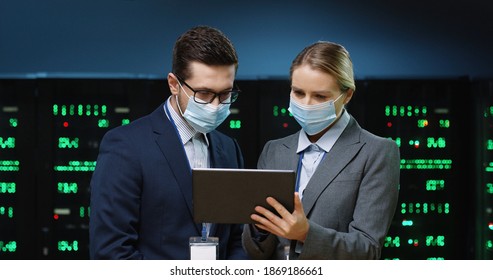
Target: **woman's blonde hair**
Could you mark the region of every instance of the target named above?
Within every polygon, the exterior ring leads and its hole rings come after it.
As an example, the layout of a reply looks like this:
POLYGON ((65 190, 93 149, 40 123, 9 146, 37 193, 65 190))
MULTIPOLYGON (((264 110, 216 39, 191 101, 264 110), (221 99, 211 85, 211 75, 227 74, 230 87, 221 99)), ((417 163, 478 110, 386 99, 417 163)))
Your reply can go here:
POLYGON ((335 77, 339 84, 341 91, 345 92, 349 89, 355 91, 356 87, 355 85, 352 61, 347 50, 341 45, 326 41, 320 41, 308 46, 301 51, 292 62, 290 70, 290 77, 292 78, 293 71, 298 67, 302 65, 308 65, 314 69, 318 70, 331 75, 335 77))

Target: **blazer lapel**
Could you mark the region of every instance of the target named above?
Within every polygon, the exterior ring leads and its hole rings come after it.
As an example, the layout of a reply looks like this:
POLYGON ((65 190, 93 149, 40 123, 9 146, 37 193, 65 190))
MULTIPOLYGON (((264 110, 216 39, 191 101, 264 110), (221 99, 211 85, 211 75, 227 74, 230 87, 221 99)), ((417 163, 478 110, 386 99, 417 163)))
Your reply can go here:
POLYGON ((360 142, 360 127, 352 117, 349 124, 319 166, 308 183, 304 194, 303 195, 303 206, 305 214, 308 216, 313 206, 320 195, 334 179, 354 157, 359 151, 364 144, 360 142))
MULTIPOLYGON (((164 112, 163 104, 153 112, 151 117, 153 130, 155 134, 155 140, 161 151, 166 159, 171 170, 180 188, 180 189, 188 208, 190 216, 193 217, 192 190, 192 181, 191 170, 184 148, 177 131, 164 112)), ((201 225, 195 225, 199 233, 201 232, 201 225)))
POLYGON ((224 150, 222 145, 218 145, 216 140, 216 136, 214 131, 213 131, 209 133, 208 132, 207 136, 209 143, 210 165, 211 168, 220 168, 227 167, 226 164, 226 160, 227 156, 224 150))
POLYGON ((277 166, 276 169, 289 170, 294 170, 296 173, 299 159, 299 154, 296 153, 298 144, 299 135, 300 131, 286 139, 286 141, 283 145, 286 150, 283 152, 281 152, 277 155, 273 155, 276 157, 280 157, 279 162, 279 169, 277 166))
MULTIPOLYGON (((213 132, 207 134, 208 141, 210 146, 209 150, 210 156, 210 167, 212 168, 216 168, 223 167, 224 163, 223 164, 225 157, 225 153, 222 146, 220 145, 216 145, 215 136, 214 138, 213 132)), ((216 235, 218 228, 219 225, 212 223, 210 227, 209 236, 218 236, 216 235)))

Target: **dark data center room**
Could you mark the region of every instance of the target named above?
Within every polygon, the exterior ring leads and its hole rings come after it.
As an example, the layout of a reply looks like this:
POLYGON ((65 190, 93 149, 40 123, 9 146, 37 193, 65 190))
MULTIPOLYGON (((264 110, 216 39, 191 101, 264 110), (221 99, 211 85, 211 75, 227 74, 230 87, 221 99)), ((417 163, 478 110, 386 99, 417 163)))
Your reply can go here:
MULTIPOLYGON (((90 0, 0 0, 0 260, 90 260, 91 180, 95 170, 103 136, 112 129, 129 125, 154 111, 174 94, 169 85, 170 78, 196 97, 201 91, 192 89, 193 80, 172 75, 173 46, 180 35, 195 26, 209 26, 221 30, 231 41, 237 53, 238 63, 234 78, 234 89, 240 89, 237 99, 230 106, 230 113, 216 130, 236 140, 242 154, 245 169, 255 169, 266 142, 299 132, 302 128, 290 109, 290 93, 295 92, 290 70, 294 59, 305 47, 319 41, 328 41, 342 45, 350 55, 354 72, 354 90, 350 101, 343 108, 363 129, 395 143, 400 154, 399 167, 398 198, 388 231, 381 245, 380 260, 492 260, 493 254, 493 1, 480 0, 436 1, 332 1, 307 0, 303 1, 248 1, 90 0)), ((212 92, 214 99, 221 99, 220 94, 212 92)), ((328 157, 321 160, 339 160, 328 157)))

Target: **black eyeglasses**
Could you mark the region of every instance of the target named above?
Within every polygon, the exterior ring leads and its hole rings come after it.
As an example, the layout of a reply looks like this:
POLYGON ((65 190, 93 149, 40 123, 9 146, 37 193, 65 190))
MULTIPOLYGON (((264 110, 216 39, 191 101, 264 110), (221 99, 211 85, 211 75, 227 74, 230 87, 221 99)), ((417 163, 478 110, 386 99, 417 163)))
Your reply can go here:
POLYGON ((230 104, 236 101, 241 91, 238 88, 220 93, 216 93, 208 90, 195 90, 182 79, 175 74, 179 82, 183 84, 189 88, 194 94, 194 102, 201 104, 208 104, 213 102, 216 97, 218 98, 220 103, 225 104, 230 104))

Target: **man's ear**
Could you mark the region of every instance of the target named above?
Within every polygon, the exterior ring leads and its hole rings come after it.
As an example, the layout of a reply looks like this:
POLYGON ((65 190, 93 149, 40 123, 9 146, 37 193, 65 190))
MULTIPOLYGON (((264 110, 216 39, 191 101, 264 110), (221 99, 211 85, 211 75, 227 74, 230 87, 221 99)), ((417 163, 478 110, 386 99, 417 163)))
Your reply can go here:
POLYGON ((178 94, 179 90, 179 85, 177 77, 172 73, 168 73, 167 79, 170 91, 173 95, 174 95, 178 94))

